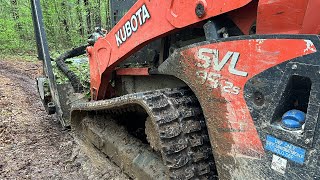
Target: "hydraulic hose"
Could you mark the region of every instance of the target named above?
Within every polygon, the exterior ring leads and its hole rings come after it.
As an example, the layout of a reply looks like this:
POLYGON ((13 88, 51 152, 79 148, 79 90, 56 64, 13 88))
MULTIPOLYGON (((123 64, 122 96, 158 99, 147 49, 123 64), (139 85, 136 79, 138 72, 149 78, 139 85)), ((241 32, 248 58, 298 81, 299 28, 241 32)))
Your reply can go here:
POLYGON ((55 60, 58 67, 66 76, 70 81, 72 86, 73 87, 75 92, 82 92, 84 88, 80 81, 79 77, 72 71, 69 69, 65 62, 67 59, 75 57, 82 55, 86 53, 86 47, 89 45, 82 45, 84 46, 77 47, 71 50, 66 52, 60 56, 55 60))

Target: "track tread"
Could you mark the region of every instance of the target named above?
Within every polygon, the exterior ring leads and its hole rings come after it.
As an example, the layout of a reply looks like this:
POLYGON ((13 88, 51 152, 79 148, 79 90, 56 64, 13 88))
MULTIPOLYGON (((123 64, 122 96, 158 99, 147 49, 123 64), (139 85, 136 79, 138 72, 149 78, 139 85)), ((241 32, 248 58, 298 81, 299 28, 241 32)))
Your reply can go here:
MULTIPOLYGON (((170 172, 170 179, 206 179, 205 176, 209 177, 213 177, 214 168, 210 164, 214 163, 209 142, 205 140, 208 136, 201 109, 199 108, 199 104, 196 98, 189 89, 167 89, 161 91, 163 95, 156 97, 157 101, 153 101, 152 103, 160 102, 168 105, 162 109, 163 113, 160 113, 163 119, 170 118, 166 115, 165 111, 175 112, 172 114, 179 114, 178 118, 172 118, 174 121, 168 121, 164 124, 160 123, 160 121, 155 121, 155 123, 159 132, 162 157, 170 172), (163 100, 158 99, 160 96, 163 100), (163 102, 167 100, 167 104, 163 102), (166 137, 162 135, 166 133, 166 137)), ((159 106, 153 104, 151 108, 154 113, 155 112, 159 112, 159 108, 152 108, 159 106)))
POLYGON ((78 105, 77 110, 85 109, 86 110, 96 110, 98 107, 105 110, 113 114, 120 114, 127 111, 134 111, 135 109, 129 105, 137 104, 141 105, 148 113, 158 133, 160 141, 160 148, 159 146, 164 163, 168 169, 170 179, 217 179, 215 166, 206 126, 200 105, 192 91, 187 88, 178 88, 174 89, 165 89, 141 93, 131 94, 108 100, 101 102, 95 102, 78 105))

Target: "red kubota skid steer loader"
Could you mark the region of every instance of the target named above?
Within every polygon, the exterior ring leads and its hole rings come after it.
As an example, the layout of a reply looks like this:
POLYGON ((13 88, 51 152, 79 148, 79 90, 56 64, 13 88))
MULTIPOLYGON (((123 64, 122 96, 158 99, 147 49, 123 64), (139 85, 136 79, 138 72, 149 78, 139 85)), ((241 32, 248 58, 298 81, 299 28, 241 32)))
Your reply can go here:
POLYGON ((134 178, 143 179, 320 179, 320 133, 319 128, 320 90, 320 23, 320 0, 141 0, 135 1, 109 0, 112 28, 107 33, 99 28, 91 35, 87 45, 71 50, 56 61, 63 66, 64 60, 86 52, 90 65, 90 84, 91 100, 69 104, 64 102, 64 96, 70 97, 81 89, 77 84, 77 77, 65 67, 61 68, 70 79, 73 88, 66 90, 57 85, 53 72, 44 30, 39 0, 31 0, 32 10, 39 57, 44 63, 44 77, 37 79, 39 93, 49 114, 56 113, 64 127, 71 127, 78 139, 85 139, 116 163, 128 174, 134 178))

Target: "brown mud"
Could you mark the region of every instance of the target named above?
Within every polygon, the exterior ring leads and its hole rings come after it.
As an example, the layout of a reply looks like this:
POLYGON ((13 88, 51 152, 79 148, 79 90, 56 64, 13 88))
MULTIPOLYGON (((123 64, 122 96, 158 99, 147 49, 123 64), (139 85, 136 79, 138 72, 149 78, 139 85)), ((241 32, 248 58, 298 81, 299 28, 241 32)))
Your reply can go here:
MULTIPOLYGON (((86 156, 83 149, 75 141, 70 131, 64 130, 55 117, 47 115, 38 96, 35 79, 36 77, 41 75, 42 70, 42 66, 40 62, 30 62, 19 60, 2 60, 0 62, 0 179, 128 179, 128 177, 121 172, 120 168, 115 165, 106 158, 93 154, 93 158, 86 156)), ((94 150, 86 148, 86 153, 94 152, 94 150)))

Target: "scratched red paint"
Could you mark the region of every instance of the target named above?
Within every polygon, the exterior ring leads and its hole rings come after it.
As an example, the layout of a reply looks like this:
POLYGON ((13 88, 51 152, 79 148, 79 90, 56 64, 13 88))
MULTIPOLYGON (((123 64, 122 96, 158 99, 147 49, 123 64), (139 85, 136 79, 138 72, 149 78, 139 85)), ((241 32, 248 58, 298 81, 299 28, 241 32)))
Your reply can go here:
MULTIPOLYGON (((221 136, 225 136, 226 140, 231 137, 232 141, 227 141, 222 143, 233 143, 228 146, 232 147, 235 154, 241 155, 249 155, 245 152, 249 150, 261 154, 265 153, 260 139, 258 135, 248 108, 244 99, 243 89, 247 81, 254 76, 270 68, 293 58, 316 52, 316 50, 312 42, 308 40, 294 39, 270 39, 262 40, 243 40, 217 43, 194 47, 181 52, 181 54, 190 68, 199 71, 213 72, 217 74, 221 74, 219 81, 225 81, 232 82, 233 84, 241 89, 238 95, 225 92, 220 87, 212 90, 212 96, 219 94, 217 98, 221 98, 226 105, 227 109, 226 117, 223 117, 223 122, 220 127, 216 127, 208 126, 209 133, 217 132, 217 128, 229 129, 231 132, 221 132, 221 136), (228 69, 230 65, 230 59, 225 65, 220 72, 214 71, 211 65, 209 68, 201 68, 195 65, 204 61, 198 58, 198 51, 202 48, 216 49, 219 50, 219 63, 228 51, 241 53, 234 69, 249 73, 246 77, 231 74, 228 69)), ((199 86, 200 86, 202 79, 198 79, 199 86)), ((213 112, 210 110, 206 111, 204 106, 204 112, 213 112)), ((209 116, 217 116, 217 114, 209 114, 209 116)), ((208 81, 205 81, 206 85, 209 86, 208 81)), ((194 72, 194 76, 196 76, 196 72, 194 72)))

